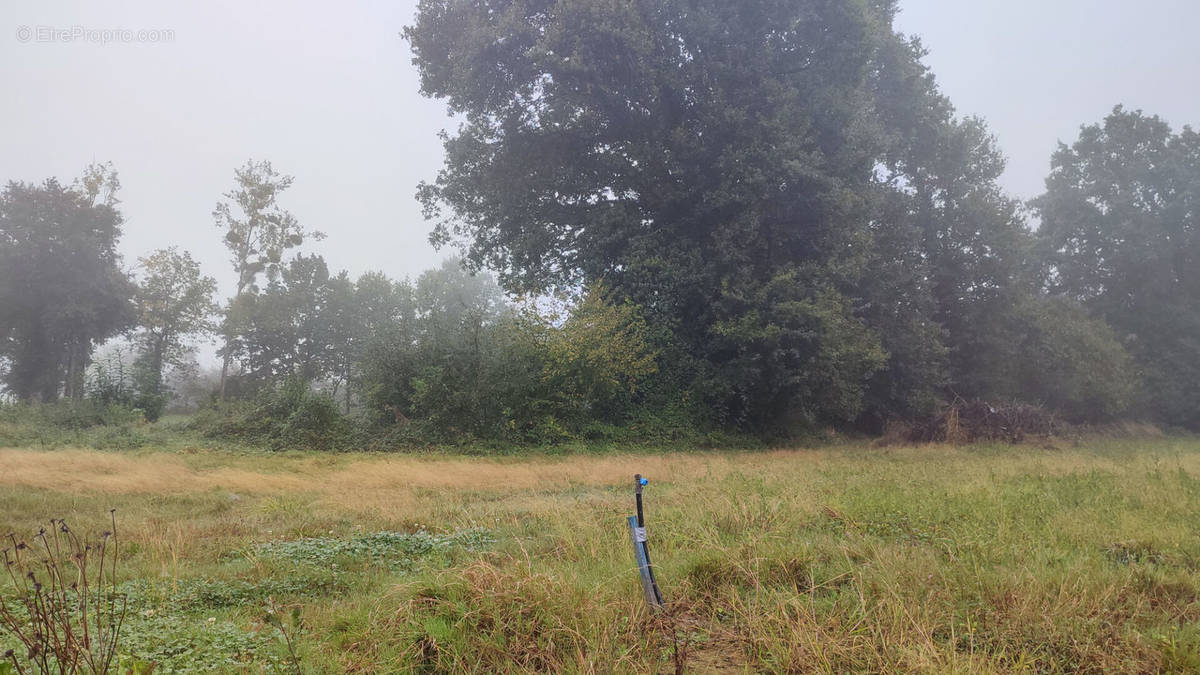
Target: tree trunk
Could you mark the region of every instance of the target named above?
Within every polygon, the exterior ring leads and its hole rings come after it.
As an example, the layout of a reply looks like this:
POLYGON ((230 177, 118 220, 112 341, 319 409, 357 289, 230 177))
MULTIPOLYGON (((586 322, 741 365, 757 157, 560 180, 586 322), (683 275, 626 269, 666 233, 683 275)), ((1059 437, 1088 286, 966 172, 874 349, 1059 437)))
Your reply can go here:
MULTIPOLYGON (((225 341, 219 389, 219 399, 223 402, 226 398, 226 383, 231 362, 230 335, 228 330, 224 334, 225 341)), ((229 317, 243 293, 247 284, 245 278, 244 263, 238 268, 239 278, 238 285, 234 296, 228 307, 225 320, 228 328, 229 317)), ((240 251, 243 261, 247 253, 240 251)))
POLYGON ((165 348, 166 336, 164 335, 157 340, 154 349, 151 366, 153 370, 153 395, 157 396, 162 393, 163 385, 163 367, 165 355, 165 348))
POLYGON ((226 381, 231 360, 228 350, 228 338, 226 341, 226 347, 224 351, 222 368, 220 377, 219 394, 219 399, 223 401, 226 399, 226 381))
POLYGON ((88 345, 86 340, 82 342, 77 338, 73 338, 68 347, 66 368, 63 386, 63 396, 72 399, 81 399, 83 395, 86 363, 88 359, 88 345))

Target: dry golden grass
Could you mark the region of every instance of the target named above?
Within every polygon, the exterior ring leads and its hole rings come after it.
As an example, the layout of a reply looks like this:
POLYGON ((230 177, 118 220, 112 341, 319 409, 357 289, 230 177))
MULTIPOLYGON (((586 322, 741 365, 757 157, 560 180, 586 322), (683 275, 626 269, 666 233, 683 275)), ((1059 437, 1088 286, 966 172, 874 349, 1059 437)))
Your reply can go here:
MULTIPOLYGON (((589 455, 569 457, 498 458, 355 454, 321 456, 308 454, 252 455, 224 453, 200 463, 184 455, 156 453, 122 453, 81 449, 63 450, 0 449, 0 484, 71 492, 90 491, 117 494, 185 494, 219 489, 252 494, 277 494, 304 491, 332 496, 341 504, 371 503, 370 492, 423 489, 454 490, 530 490, 549 485, 615 486, 629 483, 628 468, 634 465, 646 474, 677 482, 705 477, 719 480, 732 472, 773 474, 782 470, 791 473, 827 466, 832 460, 841 465, 876 464, 881 460, 909 465, 915 475, 939 476, 977 464, 979 455, 973 448, 942 445, 880 449, 861 447, 809 450, 775 450, 759 452, 589 455)), ((1049 450, 1034 452, 1022 447, 1013 453, 1023 461, 1008 461, 991 466, 988 476, 963 476, 976 482, 1031 473, 1059 476, 1083 470, 1111 471, 1127 464, 1125 458, 1107 458, 1085 450, 1049 450)), ((1200 470, 1200 455, 1188 454, 1175 457, 1175 464, 1186 471, 1200 470)))
MULTIPOLYGON (((314 490, 341 495, 361 490, 418 488, 463 490, 484 489, 531 489, 550 481, 605 486, 627 482, 625 468, 634 463, 660 475, 693 478, 711 469, 725 474, 734 463, 731 459, 713 455, 623 455, 523 460, 474 458, 434 458, 388 455, 344 455, 331 457, 283 455, 267 458, 230 455, 226 466, 195 466, 186 456, 161 454, 126 454, 88 450, 58 450, 0 449, 0 485, 16 485, 57 490, 90 490, 112 493, 144 493, 175 494, 222 489, 268 494, 301 490, 314 490)), ((769 458, 778 461, 814 460, 818 453, 790 453, 739 456, 753 465, 769 458)))

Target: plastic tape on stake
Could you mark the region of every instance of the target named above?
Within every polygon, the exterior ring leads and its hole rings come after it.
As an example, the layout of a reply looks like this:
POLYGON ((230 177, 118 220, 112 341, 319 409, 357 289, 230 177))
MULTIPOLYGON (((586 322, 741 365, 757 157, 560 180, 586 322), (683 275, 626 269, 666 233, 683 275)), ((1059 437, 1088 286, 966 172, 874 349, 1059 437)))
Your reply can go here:
POLYGON ((634 527, 634 534, 635 542, 640 543, 647 542, 647 535, 645 527, 634 527))

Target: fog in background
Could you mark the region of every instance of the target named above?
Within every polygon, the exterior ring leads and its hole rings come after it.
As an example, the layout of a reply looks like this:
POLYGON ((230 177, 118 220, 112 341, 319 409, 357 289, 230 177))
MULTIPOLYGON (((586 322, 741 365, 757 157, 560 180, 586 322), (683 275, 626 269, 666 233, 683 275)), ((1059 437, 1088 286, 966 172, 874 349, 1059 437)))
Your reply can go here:
MULTIPOLYGON (((417 182, 434 176, 442 160, 437 131, 451 125, 440 104, 421 98, 407 45, 397 34, 415 13, 416 1, 324 3, 215 1, 202 3, 6 0, 0 11, 0 78, 6 91, 0 113, 0 179, 38 181, 54 175, 68 182, 92 161, 112 161, 120 174, 126 226, 122 247, 128 263, 154 249, 175 244, 192 252, 230 293, 233 279, 211 212, 219 196, 233 186, 233 169, 250 158, 267 159, 297 180, 281 201, 307 227, 325 231, 329 239, 306 248, 322 252, 332 269, 346 268, 354 275, 374 268, 396 277, 417 274, 445 257, 426 243, 427 229, 413 196, 417 182), (39 26, 70 30, 77 26, 93 31, 116 28, 173 31, 172 38, 98 44, 96 35, 69 39, 37 34, 39 26)), ((921 36, 943 90, 963 113, 986 118, 1010 161, 1004 185, 1022 200, 1039 194, 1057 140, 1073 141, 1080 124, 1098 121, 1117 103, 1163 115, 1176 127, 1199 120, 1200 49, 1195 36, 1200 4, 1190 0, 1053 0, 902 0, 901 30, 921 36)))

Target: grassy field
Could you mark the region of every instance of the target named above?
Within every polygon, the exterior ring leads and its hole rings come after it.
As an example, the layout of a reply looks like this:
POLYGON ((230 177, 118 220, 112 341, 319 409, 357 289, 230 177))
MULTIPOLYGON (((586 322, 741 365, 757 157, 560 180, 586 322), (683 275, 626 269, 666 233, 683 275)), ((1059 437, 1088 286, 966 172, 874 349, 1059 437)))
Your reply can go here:
POLYGON ((862 446, 748 453, 616 454, 490 459, 478 457, 234 452, 198 449, 124 451, 0 449, 0 531, 29 535, 52 517, 65 518, 79 531, 104 530, 109 508, 117 508, 128 615, 122 650, 158 663, 157 672, 292 672, 291 658, 278 629, 261 621, 268 603, 299 612, 302 625, 289 629, 302 672, 512 671, 637 672, 787 671, 872 672, 1196 672, 1200 661, 1200 440, 1098 440, 1049 447, 881 448, 862 446), (643 607, 624 519, 632 510, 632 475, 637 471, 652 479, 646 495, 651 550, 669 608, 657 616, 643 607))

